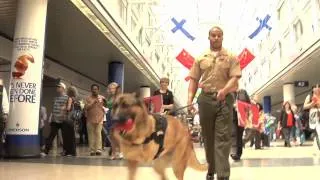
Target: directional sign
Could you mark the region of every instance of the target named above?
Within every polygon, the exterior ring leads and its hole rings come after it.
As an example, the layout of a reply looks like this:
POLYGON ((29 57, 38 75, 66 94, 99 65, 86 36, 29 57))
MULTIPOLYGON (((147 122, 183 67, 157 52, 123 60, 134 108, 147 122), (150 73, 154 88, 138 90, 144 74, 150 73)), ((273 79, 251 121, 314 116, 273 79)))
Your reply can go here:
POLYGON ((297 87, 308 87, 309 86, 309 82, 307 81, 296 81, 294 83, 296 88, 297 87))

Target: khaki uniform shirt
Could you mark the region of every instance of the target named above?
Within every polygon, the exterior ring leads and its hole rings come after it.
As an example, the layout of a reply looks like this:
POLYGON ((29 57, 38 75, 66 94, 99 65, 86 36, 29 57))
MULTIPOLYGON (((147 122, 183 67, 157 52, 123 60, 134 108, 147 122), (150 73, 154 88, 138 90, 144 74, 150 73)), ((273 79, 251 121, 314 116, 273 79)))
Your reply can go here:
POLYGON ((228 52, 224 49, 223 49, 215 55, 211 50, 208 50, 196 59, 190 71, 189 76, 193 79, 197 81, 201 79, 200 83, 204 91, 217 91, 224 88, 228 81, 233 77, 241 77, 241 71, 239 62, 236 57, 228 52))

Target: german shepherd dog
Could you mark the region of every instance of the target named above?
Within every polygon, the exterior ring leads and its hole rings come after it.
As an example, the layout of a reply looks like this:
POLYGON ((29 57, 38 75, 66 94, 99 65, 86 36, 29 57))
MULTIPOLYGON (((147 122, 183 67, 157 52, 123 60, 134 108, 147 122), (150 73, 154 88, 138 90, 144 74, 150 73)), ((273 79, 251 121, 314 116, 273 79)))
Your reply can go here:
POLYGON ((207 171, 207 164, 200 164, 196 156, 191 138, 187 128, 177 119, 172 116, 164 116, 160 117, 166 126, 166 130, 162 131, 163 135, 163 142, 158 144, 156 138, 150 139, 155 132, 158 134, 156 125, 160 118, 155 118, 154 116, 149 114, 143 100, 138 97, 140 96, 134 93, 132 94, 123 94, 118 96, 115 101, 113 106, 112 115, 113 119, 119 126, 127 124, 129 120, 131 123, 131 127, 126 126, 126 128, 120 129, 119 128, 115 130, 115 136, 120 144, 120 148, 127 162, 129 173, 129 180, 134 180, 137 168, 140 163, 144 163, 153 162, 154 169, 160 176, 162 180, 166 180, 165 170, 167 166, 171 164, 175 175, 178 180, 183 180, 185 171, 188 166, 196 170, 203 171, 207 171), (146 142, 147 138, 151 141, 146 142))

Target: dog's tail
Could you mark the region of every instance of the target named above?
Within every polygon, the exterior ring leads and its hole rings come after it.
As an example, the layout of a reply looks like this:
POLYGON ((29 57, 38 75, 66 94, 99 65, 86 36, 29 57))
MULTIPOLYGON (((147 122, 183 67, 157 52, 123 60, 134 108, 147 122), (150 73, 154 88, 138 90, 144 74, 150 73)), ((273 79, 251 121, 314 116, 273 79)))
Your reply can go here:
POLYGON ((201 171, 206 171, 208 170, 208 166, 205 162, 205 164, 201 164, 197 158, 195 151, 191 142, 191 151, 189 155, 188 164, 188 166, 196 170, 201 171))

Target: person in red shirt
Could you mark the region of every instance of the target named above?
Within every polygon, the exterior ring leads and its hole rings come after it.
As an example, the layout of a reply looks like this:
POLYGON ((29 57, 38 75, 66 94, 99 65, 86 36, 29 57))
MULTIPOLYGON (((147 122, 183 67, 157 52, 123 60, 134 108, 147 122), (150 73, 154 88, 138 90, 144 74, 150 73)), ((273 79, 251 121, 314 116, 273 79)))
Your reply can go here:
POLYGON ((295 120, 293 111, 292 110, 291 105, 289 102, 285 102, 282 107, 282 110, 280 116, 279 122, 279 126, 282 131, 283 137, 284 135, 285 142, 284 146, 287 147, 291 147, 290 141, 290 137, 292 129, 295 124, 295 120))

